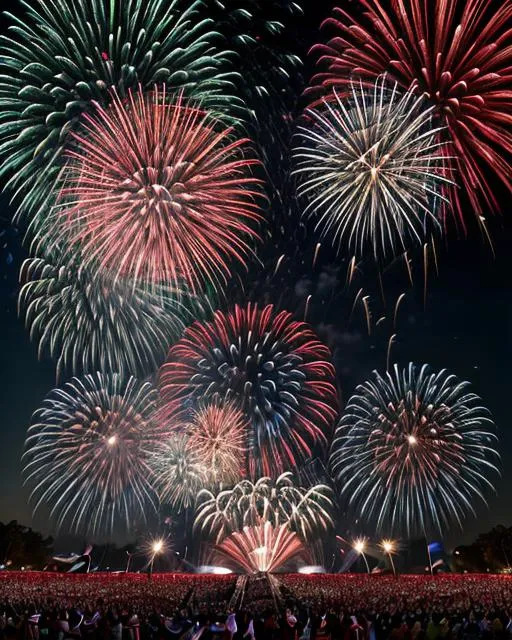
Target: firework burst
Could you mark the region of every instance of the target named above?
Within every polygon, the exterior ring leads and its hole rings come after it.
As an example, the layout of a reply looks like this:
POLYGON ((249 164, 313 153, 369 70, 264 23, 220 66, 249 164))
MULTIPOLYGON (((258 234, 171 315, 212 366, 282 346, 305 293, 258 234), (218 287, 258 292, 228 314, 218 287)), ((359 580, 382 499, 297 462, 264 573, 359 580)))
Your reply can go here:
POLYGON ((193 412, 192 420, 183 430, 189 435, 189 446, 208 471, 210 483, 216 486, 227 486, 236 483, 244 473, 244 464, 247 424, 243 414, 233 401, 220 402, 217 398, 193 412))
POLYGON ((296 534, 283 525, 275 527, 271 523, 267 522, 256 526, 246 527, 241 531, 232 534, 215 547, 215 552, 221 558, 232 563, 249 574, 261 572, 274 572, 282 567, 291 560, 306 553, 304 546, 296 534))
POLYGON ((398 533, 419 534, 438 533, 455 521, 460 525, 467 511, 474 512, 474 498, 483 499, 485 491, 493 488, 491 479, 497 472, 496 438, 489 413, 479 403, 479 398, 468 390, 468 383, 459 381, 444 371, 432 374, 426 365, 419 370, 412 365, 402 371, 397 366, 383 377, 376 372, 373 379, 359 386, 356 394, 350 400, 338 426, 332 448, 331 465, 342 494, 360 517, 375 522, 379 530, 398 533))
POLYGON ((206 283, 225 283, 233 261, 242 262, 251 251, 248 242, 256 238, 255 224, 260 220, 257 181, 251 176, 250 167, 257 162, 245 156, 246 139, 233 139, 231 129, 225 129, 207 114, 184 104, 182 97, 173 100, 164 90, 156 89, 148 95, 130 91, 125 101, 115 94, 107 110, 98 105, 93 115, 86 115, 80 132, 73 135, 77 143, 75 150, 69 152, 69 162, 64 173, 60 202, 55 206, 52 224, 60 223, 72 253, 80 252, 84 266, 96 266, 114 279, 126 278, 145 286, 168 282, 176 286, 184 282, 193 289, 200 289, 206 283))
POLYGON ((350 85, 350 97, 342 100, 335 92, 332 99, 324 101, 322 109, 308 109, 307 116, 311 122, 299 128, 303 142, 295 151, 299 181, 298 192, 310 200, 304 214, 318 218, 317 225, 336 245, 345 242, 352 251, 362 255, 366 246, 371 246, 376 258, 406 250, 408 243, 423 243, 427 232, 440 226, 435 213, 442 198, 442 187, 451 183, 445 176, 446 157, 444 144, 436 141, 441 129, 432 124, 431 116, 433 108, 427 108, 423 97, 415 97, 410 91, 402 94, 382 76, 371 89, 355 82, 350 85))
POLYGON ((326 442, 337 412, 337 396, 334 384, 334 369, 329 360, 329 350, 318 339, 307 324, 294 321, 290 313, 283 311, 277 314, 271 305, 262 309, 250 304, 243 308, 236 306, 231 313, 216 312, 212 321, 205 323, 196 322, 184 332, 183 338, 170 349, 167 361, 161 369, 160 387, 164 404, 164 416, 172 416, 187 409, 197 399, 208 398, 215 394, 237 400, 245 412, 249 423, 248 442, 249 471, 252 476, 280 474, 286 467, 294 467, 300 459, 310 456, 313 445, 326 442))
POLYGON ((240 531, 246 526, 251 526, 269 522, 275 527, 287 525, 304 539, 311 539, 314 534, 325 531, 332 525, 331 515, 333 507, 331 491, 326 485, 317 485, 307 488, 296 484, 291 473, 284 473, 275 480, 264 477, 253 483, 248 480, 241 481, 231 489, 215 494, 205 490, 200 494, 195 524, 196 528, 207 532, 219 541, 234 531, 240 531))
MULTIPOLYGON (((449 140, 454 148, 448 154, 455 156, 454 163, 473 210, 480 215, 489 209, 498 209, 498 203, 488 180, 488 174, 494 174, 512 191, 512 181, 506 155, 512 153, 512 32, 509 26, 512 19, 512 1, 508 0, 492 5, 490 0, 392 0, 388 9, 380 0, 359 0, 363 15, 357 20, 346 10, 338 8, 326 23, 337 32, 326 46, 318 47, 325 70, 313 81, 324 88, 336 88, 340 93, 349 89, 352 75, 371 82, 385 71, 405 89, 427 95, 445 124, 443 138, 449 140)), ((458 214, 462 220, 462 207, 458 191, 452 188, 451 193, 458 214)))
POLYGON ((189 313, 180 297, 162 289, 159 294, 138 290, 122 282, 111 282, 85 268, 57 259, 32 258, 23 263, 20 276, 22 285, 19 296, 19 312, 24 318, 32 339, 38 343, 40 357, 46 352, 57 361, 57 378, 62 378, 67 373, 113 371, 123 374, 136 373, 143 376, 155 371, 162 363, 169 345, 182 330, 189 313))
POLYGON ((23 458, 24 483, 31 487, 31 498, 37 511, 43 504, 48 506, 59 527, 67 525, 69 529, 93 534, 111 532, 113 528, 123 524, 128 531, 136 519, 145 521, 147 510, 156 510, 157 498, 149 480, 148 451, 154 444, 156 433, 153 418, 157 403, 157 391, 150 385, 130 377, 126 383, 118 374, 108 375, 98 374, 85 376, 82 380, 74 378, 62 388, 52 391, 34 416, 33 423, 28 431, 23 458))
POLYGON ((179 512, 195 507, 198 493, 207 486, 209 481, 208 470, 194 450, 190 445, 188 435, 181 433, 172 433, 159 442, 152 452, 149 462, 154 483, 157 488, 161 502, 170 505, 179 512))
POLYGON ((184 89, 188 97, 201 99, 204 108, 243 114, 242 103, 233 96, 232 54, 218 47, 221 41, 210 20, 200 17, 203 1, 165 0, 113 0, 107 3, 102 0, 36 0, 27 6, 23 21, 10 14, 11 24, 9 36, 2 36, 0 44, 0 153, 4 159, 0 175, 10 177, 9 186, 20 202, 20 210, 30 212, 32 216, 45 215, 61 163, 62 153, 83 113, 90 110, 93 100, 105 105, 110 101, 109 88, 116 87, 121 94, 141 83, 144 89, 163 82, 171 89, 184 89))

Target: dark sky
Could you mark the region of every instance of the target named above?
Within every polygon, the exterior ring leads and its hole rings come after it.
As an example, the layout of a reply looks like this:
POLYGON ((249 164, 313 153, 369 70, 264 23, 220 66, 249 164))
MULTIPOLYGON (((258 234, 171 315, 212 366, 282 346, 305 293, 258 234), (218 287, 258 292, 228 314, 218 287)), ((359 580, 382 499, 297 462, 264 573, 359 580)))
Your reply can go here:
MULTIPOLYGON (((509 499, 509 488, 512 482, 512 432, 509 425, 512 378, 510 366, 512 348, 510 327, 512 306, 512 228, 509 196, 502 198, 503 214, 490 221, 489 226, 495 245, 495 258, 477 229, 471 229, 467 237, 452 232, 445 248, 440 251, 440 275, 429 280, 426 310, 424 310, 421 277, 414 292, 408 295, 401 310, 397 343, 393 351, 393 359, 405 365, 408 361, 431 364, 435 369, 444 368, 473 383, 473 390, 480 395, 493 414, 499 431, 504 473, 498 484, 498 496, 490 499, 489 510, 481 509, 478 518, 467 520, 463 536, 456 530, 447 535, 448 544, 469 541, 478 533, 497 523, 512 525, 512 504, 509 499)), ((15 519, 48 531, 49 527, 42 516, 32 520, 26 494, 20 483, 20 455, 31 414, 55 383, 54 367, 48 360, 38 361, 36 345, 31 344, 16 310, 17 275, 23 256, 19 235, 9 224, 12 214, 5 196, 0 201, 1 233, 0 241, 1 253, 0 277, 1 285, 0 332, 2 363, 0 383, 2 443, 0 450, 1 491, 0 496, 0 521, 15 519)), ((335 351, 340 385, 345 399, 349 397, 357 382, 363 381, 373 368, 384 369, 386 340, 365 336, 362 318, 347 326, 347 301, 336 298, 326 312, 324 304, 313 305, 312 319, 321 333, 327 324, 335 351)), ((322 14, 327 15, 330 3, 316 2, 301 26, 301 51, 320 37, 316 29, 322 14)), ((292 298, 300 283, 294 278, 288 284, 292 298)), ((326 273, 335 259, 330 256, 326 263, 326 273)), ((402 284, 396 283, 396 292, 402 284)))

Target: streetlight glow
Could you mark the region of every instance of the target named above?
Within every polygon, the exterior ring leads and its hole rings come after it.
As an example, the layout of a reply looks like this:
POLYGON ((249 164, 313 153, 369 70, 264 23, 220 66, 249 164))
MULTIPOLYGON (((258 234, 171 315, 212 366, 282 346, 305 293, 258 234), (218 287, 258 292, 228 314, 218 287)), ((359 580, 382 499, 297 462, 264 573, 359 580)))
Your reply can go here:
POLYGON ((385 539, 380 543, 381 548, 387 555, 389 559, 394 576, 396 577, 396 569, 394 564, 392 555, 395 551, 396 547, 396 543, 393 540, 385 539))
POLYGON ((352 544, 353 548, 363 559, 368 573, 370 573, 370 569, 365 553, 366 546, 367 540, 364 538, 357 538, 352 544))
POLYGON ((152 548, 154 554, 159 554, 163 549, 163 542, 162 540, 158 540, 153 543, 152 548))
POLYGON ((150 554, 149 571, 148 576, 151 580, 155 560, 158 555, 163 553, 166 554, 168 550, 167 542, 165 538, 161 538, 148 541, 147 546, 147 553, 150 554))
POLYGON ((389 554, 393 553, 394 549, 394 545, 392 541, 388 540, 383 540, 382 543, 382 547, 385 552, 385 553, 389 554))
POLYGON ((365 547, 366 545, 364 540, 360 539, 359 539, 354 542, 353 546, 356 552, 360 554, 364 553, 365 547))

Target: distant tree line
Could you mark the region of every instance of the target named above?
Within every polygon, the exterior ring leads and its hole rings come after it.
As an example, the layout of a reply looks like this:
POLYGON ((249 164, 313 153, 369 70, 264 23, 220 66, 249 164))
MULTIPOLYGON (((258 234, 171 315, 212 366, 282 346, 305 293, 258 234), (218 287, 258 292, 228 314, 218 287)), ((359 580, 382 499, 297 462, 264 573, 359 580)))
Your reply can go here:
POLYGON ((45 567, 52 555, 53 551, 53 537, 46 537, 29 527, 19 524, 15 519, 5 524, 0 521, 0 563, 4 568, 15 569, 20 569, 23 567, 27 569, 41 569, 45 567))
MULTIPOLYGON (((0 521, 0 567, 7 569, 43 569, 52 565, 54 539, 50 536, 46 536, 13 520, 5 524, 0 521)), ((452 570, 459 572, 497 572, 512 571, 512 527, 498 525, 487 532, 481 533, 473 543, 455 548, 452 559, 452 570)), ((105 545, 96 545, 93 550, 93 568, 101 570, 109 569, 114 570, 142 570, 148 558, 136 543, 118 547, 114 543, 105 545)), ((180 568, 181 563, 172 551, 166 558, 161 558, 158 564, 160 570, 174 570, 180 568)))
POLYGON ((480 534, 472 544, 458 547, 454 550, 453 559, 453 567, 455 571, 484 572, 500 572, 512 570, 512 527, 506 527, 503 525, 497 525, 488 532, 480 534))

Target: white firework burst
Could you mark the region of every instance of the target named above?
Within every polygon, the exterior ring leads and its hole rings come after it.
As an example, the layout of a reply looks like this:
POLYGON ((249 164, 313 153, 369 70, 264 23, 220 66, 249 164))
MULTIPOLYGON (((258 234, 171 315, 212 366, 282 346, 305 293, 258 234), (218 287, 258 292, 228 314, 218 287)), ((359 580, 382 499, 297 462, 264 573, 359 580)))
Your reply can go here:
POLYGON ((145 522, 148 513, 155 513, 158 503, 157 496, 150 481, 149 454, 157 439, 157 431, 154 415, 158 400, 157 390, 150 384, 131 377, 125 381, 119 374, 96 373, 80 379, 74 378, 61 388, 53 390, 44 401, 42 407, 35 412, 33 422, 28 431, 22 463, 24 480, 31 490, 30 497, 36 511, 42 504, 48 507, 59 528, 91 534, 110 533, 116 527, 124 526, 126 530, 132 530, 135 522, 145 522))
POLYGON ((305 124, 299 127, 301 144, 294 149, 299 196, 308 200, 304 215, 317 219, 316 228, 331 238, 334 246, 345 244, 359 256, 370 246, 376 260, 395 254, 412 244, 422 243, 429 232, 441 227, 436 213, 442 204, 449 204, 443 194, 445 186, 452 184, 449 175, 447 150, 439 135, 441 131, 432 118, 433 107, 426 106, 426 98, 409 92, 401 93, 381 75, 372 87, 352 81, 349 95, 341 96, 335 92, 316 107, 307 110, 305 124))
POLYGON ((360 518, 376 525, 377 530, 387 533, 413 535, 438 534, 453 523, 460 525, 468 512, 475 514, 475 502, 485 502, 485 493, 494 488, 494 481, 499 472, 499 455, 496 449, 497 438, 491 416, 478 397, 467 389, 469 384, 444 371, 434 372, 425 364, 420 368, 410 364, 406 369, 396 366, 384 375, 375 372, 371 379, 358 386, 348 403, 335 434, 330 459, 333 475, 338 484, 341 496, 360 518))
POLYGON ((159 442, 152 453, 149 463, 151 467, 153 481, 157 489, 161 502, 170 505, 178 512, 194 507, 199 493, 208 485, 209 479, 208 470, 190 443, 188 435, 181 433, 172 433, 159 442))
POLYGON ((320 484, 306 488, 295 483, 292 473, 287 472, 274 479, 266 477, 259 478, 255 483, 244 479, 231 489, 215 494, 209 491, 203 491, 199 497, 195 523, 196 528, 209 531, 211 535, 216 535, 218 541, 224 538, 228 533, 241 530, 247 525, 251 526, 270 521, 275 528, 285 524, 306 540, 329 528, 332 524, 332 515, 333 504, 330 487, 320 484))

